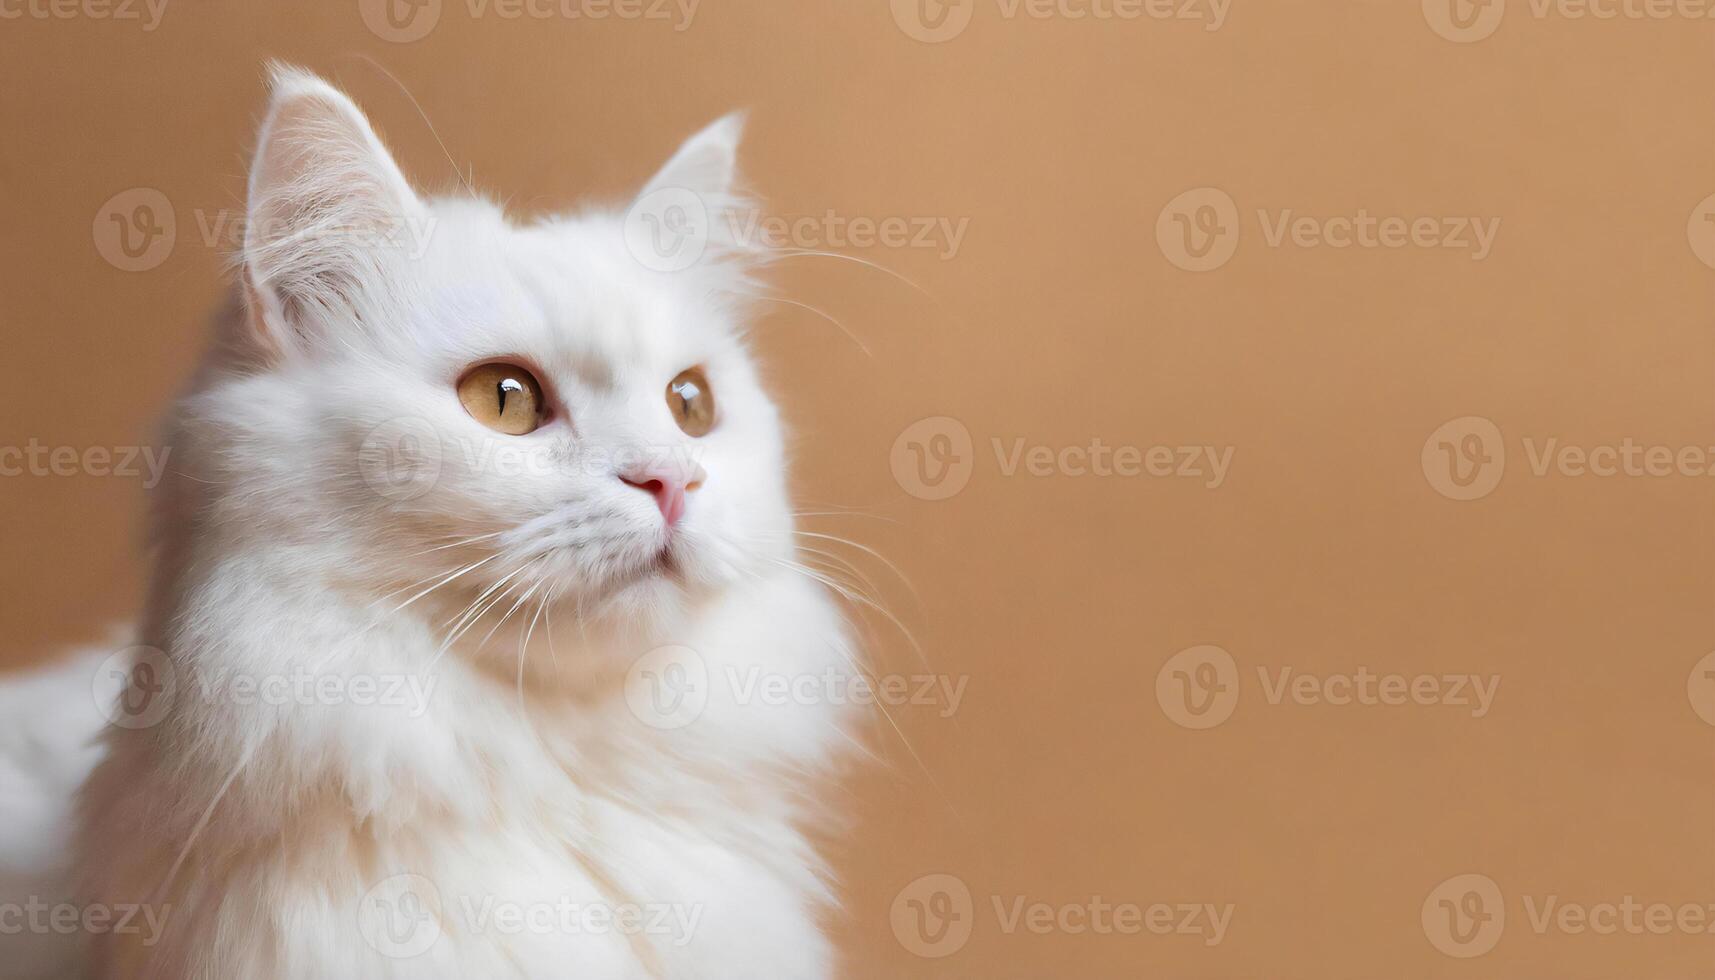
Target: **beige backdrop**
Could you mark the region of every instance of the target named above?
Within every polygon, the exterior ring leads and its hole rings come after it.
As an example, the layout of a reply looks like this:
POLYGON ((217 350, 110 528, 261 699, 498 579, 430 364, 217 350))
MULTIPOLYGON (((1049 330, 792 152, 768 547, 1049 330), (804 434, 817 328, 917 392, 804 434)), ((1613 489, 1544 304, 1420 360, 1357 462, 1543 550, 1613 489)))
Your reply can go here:
POLYGON ((37 465, 0 479, 0 642, 14 663, 41 657, 134 607, 142 483, 83 451, 138 446, 193 360, 238 220, 245 152, 261 107, 263 59, 282 56, 333 76, 363 103, 418 181, 444 190, 458 168, 521 210, 630 191, 694 128, 736 105, 753 109, 744 165, 773 214, 801 218, 789 240, 871 259, 922 288, 854 263, 802 258, 781 266, 784 293, 840 319, 872 356, 811 313, 783 305, 758 332, 769 375, 797 431, 797 484, 806 509, 854 512, 811 524, 885 554, 913 587, 851 547, 929 664, 885 620, 872 623, 879 669, 914 681, 878 739, 889 762, 845 788, 856 831, 834 851, 850 905, 837 927, 849 977, 1705 977, 1715 976, 1715 668, 1713 459, 1715 226, 1715 21, 1705 0, 1324 0, 919 0, 630 6, 629 0, 436 0, 392 12, 352 0, 286 3, 0 0, 0 308, 5 330, 0 445, 38 451, 37 465), (906 238, 852 243, 855 228, 902 218, 906 238), (1231 907, 1222 932, 1177 906, 1231 907), (913 697, 926 670, 963 694, 913 697))

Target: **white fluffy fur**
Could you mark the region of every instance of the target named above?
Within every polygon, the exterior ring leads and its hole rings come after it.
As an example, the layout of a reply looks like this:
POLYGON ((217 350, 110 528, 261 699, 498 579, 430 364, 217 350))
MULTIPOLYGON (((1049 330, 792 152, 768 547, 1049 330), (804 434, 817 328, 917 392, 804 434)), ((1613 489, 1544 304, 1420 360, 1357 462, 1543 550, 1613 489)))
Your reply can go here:
MULTIPOLYGON (((160 940, 92 936, 90 975, 109 978, 328 977, 819 978, 833 969, 818 922, 832 895, 804 831, 820 781, 850 742, 844 707, 750 702, 723 681, 728 672, 818 676, 855 671, 841 618, 824 593, 796 570, 779 421, 739 337, 748 283, 745 256, 716 242, 702 263, 681 272, 650 271, 625 249, 621 213, 597 212, 518 225, 479 199, 419 199, 352 102, 314 76, 280 69, 253 168, 242 309, 236 309, 168 428, 174 470, 155 507, 155 570, 139 637, 169 656, 179 694, 159 725, 105 733, 107 755, 84 792, 76 851, 81 902, 171 907, 160 940), (471 927, 465 911, 486 902, 666 906, 697 922, 689 936, 471 927), (527 436, 496 435, 463 412, 454 385, 467 366, 500 356, 532 365, 559 409, 550 424, 527 436), (247 705, 225 694, 234 680, 294 672, 341 678, 412 676, 435 683, 423 710, 344 704, 247 705), (669 643, 692 648, 714 678, 702 717, 678 730, 647 725, 627 703, 627 671, 641 654, 669 643), (428 878, 442 902, 439 940, 415 958, 384 956, 359 930, 365 892, 398 873, 428 878), (402 418, 440 444, 439 477, 419 496, 380 493, 362 477, 366 439, 402 418), (671 536, 648 495, 618 480, 615 468, 639 451, 695 463, 706 476, 671 536), (691 365, 703 366, 719 403, 719 425, 701 440, 680 433, 663 398, 667 381, 691 365), (405 228, 405 246, 373 248, 342 229, 405 228), (450 620, 486 605, 488 611, 443 651, 450 620)), ((689 187, 719 208, 731 203, 739 120, 728 117, 695 136, 647 187, 689 187)))
MULTIPOLYGON (((68 878, 74 822, 74 795, 102 754, 96 740, 107 719, 93 696, 92 677, 110 651, 96 650, 77 654, 61 663, 7 678, 0 691, 0 815, 0 902, 25 903, 33 896, 48 904, 76 901, 68 878)), ((10 980, 63 980, 73 974, 85 938, 78 933, 14 930, 13 923, 0 923, 8 932, 0 937, 0 976, 10 980)))

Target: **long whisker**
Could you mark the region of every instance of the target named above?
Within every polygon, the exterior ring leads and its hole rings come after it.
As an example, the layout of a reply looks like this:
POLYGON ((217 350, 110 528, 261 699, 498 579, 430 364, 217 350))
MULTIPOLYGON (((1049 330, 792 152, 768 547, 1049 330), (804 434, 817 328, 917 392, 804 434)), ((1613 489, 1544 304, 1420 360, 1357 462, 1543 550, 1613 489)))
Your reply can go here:
POLYGON ((527 563, 497 581, 473 601, 464 614, 454 617, 456 622, 428 666, 432 668, 454 643, 489 611, 506 598, 516 584, 506 584, 530 567, 527 563), (502 590, 486 605, 482 605, 485 599, 497 590, 502 590))
POLYGON ((519 607, 523 606, 543 583, 538 582, 522 593, 514 603, 484 637, 477 647, 478 653, 519 607))
POLYGON ((188 835, 184 845, 158 886, 154 900, 158 904, 163 901, 171 885, 202 832, 206 829, 214 811, 248 763, 259 739, 247 743, 237 762, 228 774, 188 835))
POLYGON ((465 188, 472 196, 476 196, 477 192, 455 161, 421 105, 415 97, 397 77, 372 57, 362 52, 354 52, 353 55, 367 62, 394 83, 411 103, 452 166, 465 188))
POLYGON ((526 725, 530 725, 524 690, 524 682, 528 646, 535 630, 536 622, 540 619, 552 593, 552 588, 544 591, 543 597, 521 640, 519 650, 519 661, 517 675, 517 691, 520 715, 526 725))
POLYGON ((500 555, 493 555, 465 566, 452 574, 423 589, 392 610, 388 615, 394 615, 426 595, 466 574, 477 569, 496 559, 500 555))
POLYGON ((811 249, 781 249, 768 253, 770 258, 823 257, 856 263, 887 275, 909 286, 925 297, 934 300, 933 295, 916 282, 905 276, 876 262, 847 254, 811 249))
POLYGON ((411 554, 404 557, 418 557, 422 555, 470 544, 494 538, 507 533, 503 530, 486 534, 467 537, 411 554))
POLYGON ((877 520, 901 526, 902 522, 897 519, 860 510, 850 510, 802 511, 796 511, 791 514, 795 518, 822 517, 858 517, 877 520))
POLYGON ((794 533, 801 536, 815 538, 845 545, 857 549, 874 558, 885 566, 903 583, 915 593, 915 588, 908 577, 890 560, 874 549, 849 539, 829 534, 798 529, 794 533))
POLYGON ((840 321, 824 311, 809 304, 777 296, 765 295, 759 295, 757 299, 768 302, 774 302, 801 308, 811 312, 819 316, 835 326, 867 356, 873 358, 873 354, 867 346, 840 321))
POLYGON ((870 608, 887 620, 909 643, 918 659, 927 670, 929 666, 926 655, 912 632, 890 611, 881 604, 859 593, 854 592, 849 586, 830 577, 825 573, 790 560, 774 558, 768 558, 771 562, 815 580, 855 604, 870 608))

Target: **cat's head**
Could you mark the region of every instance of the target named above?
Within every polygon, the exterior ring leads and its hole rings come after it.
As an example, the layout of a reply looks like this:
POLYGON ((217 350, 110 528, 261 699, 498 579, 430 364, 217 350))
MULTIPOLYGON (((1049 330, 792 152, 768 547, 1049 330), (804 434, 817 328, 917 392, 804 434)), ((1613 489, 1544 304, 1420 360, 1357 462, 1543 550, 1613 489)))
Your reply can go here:
POLYGON ((229 519, 258 521, 338 566, 315 571, 398 587, 397 603, 439 583, 432 600, 497 600, 495 618, 516 600, 529 609, 550 595, 591 615, 654 615, 762 570, 789 554, 790 527, 780 425, 739 334, 751 282, 745 250, 720 236, 721 215, 735 206, 735 157, 742 121, 729 115, 691 137, 628 207, 514 223, 497 207, 471 196, 429 200, 417 195, 352 100, 313 75, 279 68, 251 172, 242 267, 244 306, 223 346, 225 370, 188 405, 189 432, 219 433, 202 457, 229 519))

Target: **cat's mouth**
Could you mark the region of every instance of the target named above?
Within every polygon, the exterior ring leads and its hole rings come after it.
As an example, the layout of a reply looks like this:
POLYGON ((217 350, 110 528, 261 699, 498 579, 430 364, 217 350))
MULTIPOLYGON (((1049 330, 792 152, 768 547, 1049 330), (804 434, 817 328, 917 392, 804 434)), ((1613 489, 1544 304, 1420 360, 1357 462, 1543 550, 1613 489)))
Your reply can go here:
POLYGON ((682 584, 684 580, 684 567, 673 539, 669 538, 657 548, 632 564, 614 585, 621 590, 655 581, 668 581, 682 584))

